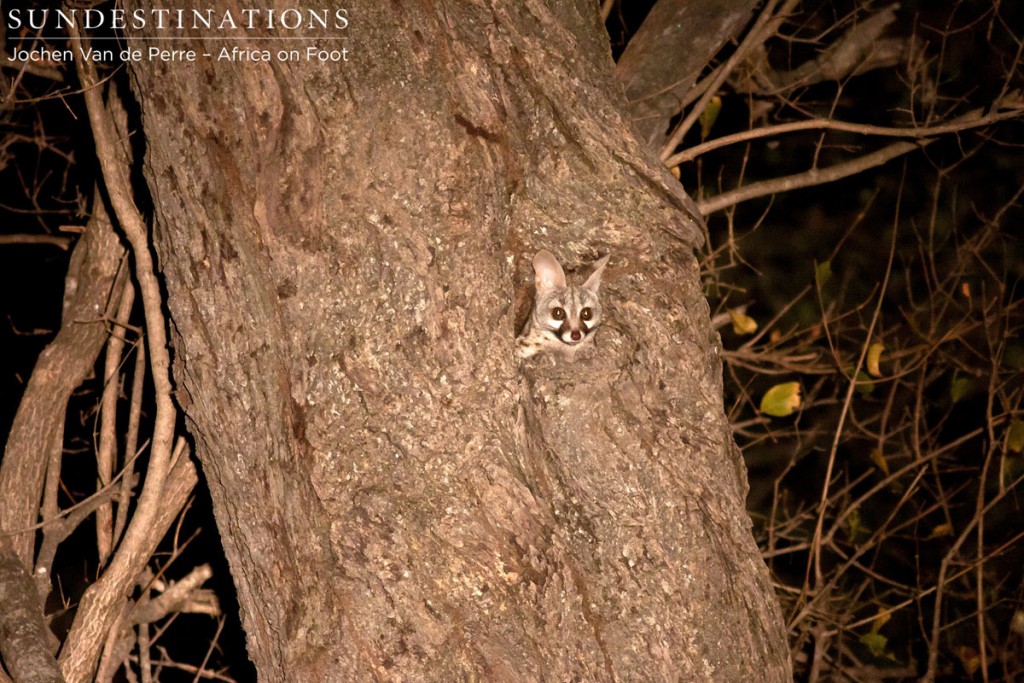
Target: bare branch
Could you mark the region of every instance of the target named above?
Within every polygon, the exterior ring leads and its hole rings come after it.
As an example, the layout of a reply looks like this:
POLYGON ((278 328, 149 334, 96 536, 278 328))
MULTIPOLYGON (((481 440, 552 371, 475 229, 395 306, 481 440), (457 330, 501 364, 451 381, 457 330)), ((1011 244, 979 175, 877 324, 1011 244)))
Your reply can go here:
POLYGON ((745 39, 720 69, 715 72, 707 83, 700 86, 705 92, 695 104, 685 119, 678 125, 660 152, 663 160, 669 157, 685 136, 730 74, 742 61, 751 50, 760 45, 777 31, 783 16, 789 13, 798 4, 798 0, 787 0, 777 14, 774 12, 781 0, 769 0, 745 39))
POLYGON ((160 595, 145 602, 138 603, 131 615, 131 624, 152 623, 174 612, 191 611, 201 611, 208 614, 219 614, 216 598, 208 593, 200 593, 201 585, 213 577, 213 571, 208 563, 197 567, 179 581, 170 586, 160 595), (196 602, 192 609, 188 609, 190 602, 196 602))
MULTIPOLYGON (((105 486, 110 483, 114 471, 117 449, 117 409, 120 386, 120 371, 125 341, 119 328, 126 326, 134 303, 135 293, 132 281, 126 281, 121 292, 118 309, 113 320, 113 331, 108 338, 104 369, 104 383, 100 405, 100 423, 99 444, 96 455, 99 486, 105 486)), ((100 564, 105 564, 113 548, 113 514, 108 502, 97 509, 96 520, 97 541, 100 564)))
POLYGON ((70 248, 71 238, 56 235, 28 234, 8 234, 6 235, 0 235, 0 245, 19 244, 38 244, 54 246, 66 251, 70 248))
POLYGON ((43 620, 42 603, 32 580, 6 538, 0 536, 0 603, 3 607, 0 611, 0 654, 7 669, 18 683, 63 683, 63 678, 52 654, 51 637, 43 620))
POLYGON ((664 144, 670 119, 697 96, 691 92, 702 71, 722 45, 745 26, 757 2, 750 0, 659 0, 650 11, 639 29, 631 38, 616 65, 616 76, 623 85, 629 104, 633 126, 639 136, 656 147, 664 144))
POLYGON ((140 338, 136 343, 135 350, 136 355, 130 399, 127 433, 125 441, 124 453, 127 461, 124 466, 125 472, 121 480, 121 486, 115 521, 113 537, 115 545, 120 539, 127 521, 128 505, 131 493, 130 484, 132 477, 137 449, 143 397, 146 362, 145 345, 140 338))
POLYGON ((892 66, 899 63, 905 52, 904 41, 899 39, 884 40, 882 35, 887 26, 895 21, 898 4, 893 4, 857 23, 818 57, 789 72, 774 72, 768 76, 776 83, 776 91, 782 91, 798 85, 808 85, 824 81, 836 81, 874 69, 892 66))
MULTIPOLYGON (((70 682, 89 680, 95 668, 103 637, 112 627, 132 585, 164 531, 155 521, 165 515, 170 502, 166 485, 170 485, 169 473, 179 469, 170 470, 176 413, 171 394, 170 363, 160 287, 155 273, 146 226, 134 202, 126 151, 120 147, 115 124, 103 100, 94 64, 88 60, 75 60, 101 168, 112 206, 133 252, 146 326, 149 355, 154 385, 156 409, 148 469, 136 510, 119 548, 103 576, 84 594, 76 619, 66 640, 60 659, 62 669, 70 682)), ((74 48, 81 50, 84 44, 77 28, 68 26, 74 48)), ((180 465, 191 470, 189 492, 195 480, 195 469, 185 457, 180 465)))
POLYGON ((813 119, 757 128, 721 137, 679 152, 665 161, 666 166, 671 167, 690 161, 713 150, 742 142, 794 132, 808 130, 834 130, 869 135, 917 139, 965 131, 1024 116, 1024 109, 1015 108, 1008 111, 1003 111, 983 116, 980 108, 945 124, 917 127, 889 127, 838 121, 830 119, 813 119))
POLYGON ((8 70, 22 73, 26 73, 57 82, 64 82, 64 77, 59 68, 17 60, 5 54, 0 60, 0 69, 8 70))
POLYGON ((934 139, 926 139, 916 143, 902 142, 893 144, 853 160, 822 169, 811 169, 806 172, 759 182, 697 202, 697 205, 705 216, 733 205, 759 197, 835 181, 883 164, 893 159, 931 144, 934 139))
POLYGON ((166 478, 163 490, 163 499, 151 519, 142 543, 128 544, 128 535, 138 518, 138 512, 133 518, 126 538, 116 551, 106 572, 86 592, 79 606, 78 614, 62 650, 60 660, 62 670, 68 681, 90 681, 100 650, 127 605, 126 590, 122 584, 122 576, 131 569, 132 585, 147 561, 187 501, 198 479, 194 464, 186 454, 178 459, 166 478), (71 655, 65 655, 71 643, 75 645, 71 655), (125 548, 131 548, 132 555, 126 555, 125 548), (92 618, 87 620, 82 619, 83 614, 92 618))
MULTIPOLYGON (((0 531, 17 534, 10 543, 27 570, 32 567, 35 532, 30 530, 37 520, 48 466, 59 468, 67 402, 74 390, 92 370, 106 335, 99 310, 111 312, 110 297, 123 252, 101 203, 97 202, 87 230, 73 251, 66 281, 62 326, 57 336, 40 355, 10 430, 0 470, 0 531)), ((60 472, 52 472, 54 487, 60 472)))

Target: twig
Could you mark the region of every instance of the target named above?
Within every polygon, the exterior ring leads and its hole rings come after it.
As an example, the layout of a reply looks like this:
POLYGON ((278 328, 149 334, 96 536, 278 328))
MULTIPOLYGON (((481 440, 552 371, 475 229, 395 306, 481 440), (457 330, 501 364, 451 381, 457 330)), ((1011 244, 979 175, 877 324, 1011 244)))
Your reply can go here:
POLYGON ((0 68, 22 72, 57 82, 63 82, 64 78, 63 73, 57 67, 50 67, 14 59, 4 54, 0 59, 0 68))
MULTIPOLYGON (((980 514, 976 514, 966 526, 943 558, 936 584, 936 594, 929 647, 927 670, 921 680, 927 683, 935 680, 937 669, 941 626, 942 604, 945 585, 954 577, 947 577, 950 564, 964 543, 984 516, 1019 484, 1024 482, 1024 474, 1014 480, 1005 490, 999 492, 990 500, 986 503, 980 514)), ((961 572, 963 574, 974 570, 973 566, 961 572)), ((983 486, 983 481, 978 484, 983 486)))
POLYGON ((48 582, 53 562, 58 546, 72 533, 96 510, 108 503, 120 493, 115 487, 108 485, 77 505, 73 511, 69 510, 63 511, 67 516, 55 521, 52 517, 45 525, 46 532, 37 557, 35 571, 38 576, 48 582))
POLYGON ((124 450, 125 455, 134 454, 129 458, 124 467, 129 472, 121 479, 121 488, 114 528, 113 539, 115 544, 119 541, 126 523, 131 492, 129 484, 137 452, 139 427, 140 423, 146 364, 145 345, 140 337, 136 342, 134 347, 136 355, 131 393, 127 433, 124 450))
POLYGON ((181 607, 195 598, 195 594, 200 587, 213 576, 213 571, 209 564, 204 564, 195 568, 184 577, 169 587, 162 593, 156 597, 144 602, 137 603, 131 615, 131 622, 135 624, 150 623, 163 618, 172 612, 191 611, 199 611, 210 614, 209 606, 209 600, 204 599, 199 602, 204 606, 194 610, 186 610, 181 607))
POLYGON ((161 647, 160 649, 162 656, 161 660, 157 662, 157 666, 164 666, 177 669, 189 673, 193 673, 204 678, 221 681, 228 683, 235 683, 235 679, 223 674, 184 663, 177 662, 169 658, 165 649, 161 647))
POLYGON ((819 118, 761 127, 721 137, 695 146, 677 153, 665 161, 665 165, 670 168, 692 160, 711 151, 727 146, 752 140, 806 130, 833 130, 864 135, 919 139, 964 131, 1024 116, 1024 109, 1015 109, 983 116, 980 108, 945 124, 916 127, 890 127, 839 121, 825 118, 819 118))
MULTIPOLYGON (((903 186, 901 182, 894 214, 893 231, 888 262, 878 296, 878 300, 865 336, 857 362, 849 378, 849 382, 831 446, 825 475, 812 544, 812 560, 816 582, 820 582, 822 576, 820 551, 824 520, 832 474, 840 442, 841 442, 846 418, 849 413, 856 388, 856 377, 863 365, 885 300, 889 279, 896 253, 898 227, 899 207, 903 186)), ((811 569, 809 561, 808 575, 811 569)))
POLYGON ((759 182, 697 202, 697 206, 705 216, 742 202, 768 195, 831 182, 860 173, 868 169, 882 165, 893 159, 931 144, 934 139, 925 139, 918 142, 898 142, 858 158, 822 169, 814 168, 802 173, 759 182))
POLYGON ((38 244, 54 246, 66 251, 70 248, 72 238, 55 235, 17 234, 8 234, 6 235, 0 235, 0 245, 25 244, 38 244))
POLYGON ((198 683, 202 675, 206 670, 205 668, 215 647, 225 624, 225 620, 222 616, 218 621, 217 629, 210 643, 206 653, 193 679, 193 683, 198 683))
POLYGON ((148 623, 140 623, 137 628, 137 641, 139 653, 139 664, 141 683, 152 683, 152 664, 150 656, 150 636, 148 623))
MULTIPOLYGON (((100 423, 99 444, 96 451, 97 471, 100 487, 109 484, 113 475, 117 450, 117 408, 120 390, 120 371, 125 343, 123 336, 118 333, 111 333, 108 339, 104 368, 104 383, 100 403, 100 423)), ((97 509, 96 520, 97 546, 100 565, 104 565, 113 548, 113 514, 109 504, 104 504, 97 509)), ((126 326, 134 303, 134 288, 130 279, 126 279, 121 294, 118 309, 112 322, 116 326, 126 326)))

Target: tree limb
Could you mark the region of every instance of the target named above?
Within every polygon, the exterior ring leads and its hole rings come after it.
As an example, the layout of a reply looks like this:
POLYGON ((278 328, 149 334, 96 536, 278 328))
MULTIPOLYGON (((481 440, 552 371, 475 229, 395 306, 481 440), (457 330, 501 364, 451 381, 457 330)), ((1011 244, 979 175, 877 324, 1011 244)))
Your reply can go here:
POLYGON ((17 244, 42 244, 55 246, 65 251, 70 248, 71 238, 69 237, 55 235, 17 234, 10 234, 6 235, 0 235, 0 245, 17 244))
POLYGON ((51 637, 43 619, 40 599, 33 582, 7 538, 0 536, 0 606, 0 654, 7 669, 18 683, 63 683, 63 678, 52 653, 50 642, 51 637))
MULTIPOLYGON (((163 533, 156 521, 166 516, 171 494, 165 489, 173 483, 169 479, 176 413, 171 394, 170 364, 160 286, 156 276, 145 223, 134 202, 127 154, 120 146, 114 123, 103 100, 94 64, 88 60, 75 60, 104 180, 116 216, 131 246, 143 308, 156 405, 150 459, 138 505, 119 548, 102 577, 84 595, 76 618, 60 656, 61 667, 70 682, 85 681, 92 676, 105 636, 113 625, 129 590, 163 533)), ((82 49, 83 43, 77 28, 68 26, 75 49, 82 49)), ((186 457, 182 465, 192 471, 188 491, 196 479, 194 468, 186 457)))
POLYGON ((1024 109, 1015 109, 982 116, 982 110, 978 109, 945 124, 917 127, 890 127, 839 121, 828 119, 813 119, 757 128, 721 137, 682 151, 666 160, 666 166, 671 167, 690 161, 708 152, 737 143, 794 132, 806 130, 834 130, 859 134, 918 139, 945 134, 960 132, 993 124, 1002 121, 1024 116, 1024 109))
POLYGON ((659 0, 650 11, 638 31, 632 37, 616 65, 616 76, 623 85, 630 104, 630 115, 638 135, 656 147, 664 143, 669 120, 688 102, 687 96, 701 72, 721 46, 746 25, 756 0, 659 0), (672 59, 665 59, 665 55, 673 55, 672 59))
POLYGON ((66 283, 61 328, 56 337, 39 356, 10 430, 0 470, 0 532, 12 533, 11 546, 27 570, 31 570, 35 538, 33 526, 37 520, 48 464, 60 462, 67 402, 72 393, 92 370, 106 337, 102 312, 112 313, 111 291, 124 253, 98 197, 87 230, 73 250, 66 283))
POLYGON ((797 4, 799 0, 787 0, 776 14, 775 10, 781 0, 769 0, 745 39, 721 68, 715 71, 706 84, 701 85, 704 93, 685 118, 676 128, 661 151, 661 159, 666 159, 679 144, 715 95, 718 89, 731 73, 756 46, 760 45, 776 31, 780 22, 797 4))
POLYGON ((929 145, 935 139, 927 139, 917 142, 899 142, 853 160, 822 169, 814 168, 802 173, 750 184, 739 189, 717 195, 709 199, 698 201, 697 205, 705 216, 742 202, 759 197, 835 181, 883 164, 902 155, 929 145))

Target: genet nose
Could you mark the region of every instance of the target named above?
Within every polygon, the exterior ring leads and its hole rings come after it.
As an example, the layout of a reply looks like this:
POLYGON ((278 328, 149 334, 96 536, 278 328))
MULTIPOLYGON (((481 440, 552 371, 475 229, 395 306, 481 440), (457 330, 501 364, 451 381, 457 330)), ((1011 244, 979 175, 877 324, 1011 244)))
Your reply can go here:
POLYGON ((582 337, 582 333, 578 330, 572 330, 570 334, 572 340, 575 341, 579 341, 582 337))

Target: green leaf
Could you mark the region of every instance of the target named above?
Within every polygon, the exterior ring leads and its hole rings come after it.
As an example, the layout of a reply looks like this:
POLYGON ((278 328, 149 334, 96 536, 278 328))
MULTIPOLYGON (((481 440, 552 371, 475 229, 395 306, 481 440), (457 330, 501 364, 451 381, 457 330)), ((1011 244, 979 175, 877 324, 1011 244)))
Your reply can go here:
POLYGON ((888 642, 886 636, 876 632, 870 632, 860 636, 860 642, 868 648, 872 655, 879 658, 892 656, 886 652, 888 642))
POLYGON ((858 372, 855 378, 856 386, 857 391, 863 395, 867 395, 872 393, 875 387, 875 383, 870 375, 869 375, 863 371, 858 371, 858 372))
POLYGON ((818 287, 821 288, 831 279, 833 273, 832 272, 831 261, 825 261, 820 263, 816 263, 815 274, 815 279, 818 287))
POLYGON ((846 519, 847 535, 850 542, 856 544, 858 536, 864 531, 865 531, 858 508, 854 508, 849 514, 846 519))
POLYGON ((951 387, 951 399, 954 404, 959 402, 969 394, 971 393, 974 383, 972 379, 964 377, 960 377, 953 380, 951 387))
POLYGON ((800 392, 800 384, 796 382, 777 384, 769 389, 762 398, 760 408, 761 412, 774 417, 786 417, 801 407, 802 403, 800 392))
POLYGON ((1007 446, 1009 450, 1018 453, 1024 452, 1024 421, 1013 419, 1008 429, 1007 440, 1007 446))
POLYGON ((707 139, 716 120, 722 108, 722 99, 718 96, 714 96, 709 102, 699 117, 701 128, 702 140, 707 139))

